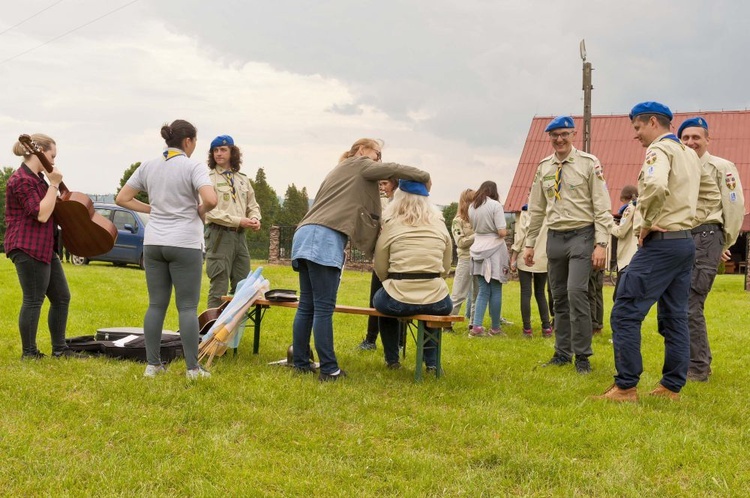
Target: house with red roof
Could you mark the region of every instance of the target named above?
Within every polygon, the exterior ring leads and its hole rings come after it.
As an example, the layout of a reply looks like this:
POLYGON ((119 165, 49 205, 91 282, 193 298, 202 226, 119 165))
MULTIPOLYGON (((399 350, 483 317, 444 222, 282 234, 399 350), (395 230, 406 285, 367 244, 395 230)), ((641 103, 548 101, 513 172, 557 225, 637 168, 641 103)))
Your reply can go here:
MULTIPOLYGON (((710 153, 734 162, 738 168, 745 198, 745 221, 742 228, 742 234, 732 249, 734 265, 727 265, 727 270, 744 270, 747 257, 747 234, 750 230, 750 155, 750 110, 738 111, 722 111, 675 113, 673 120, 674 132, 684 120, 699 115, 705 118, 709 125, 710 141, 708 148, 710 153)), ((630 118, 626 115, 592 116, 590 150, 602 163, 614 214, 620 209, 620 192, 626 184, 637 185, 637 178, 643 163, 645 151, 642 145, 636 140, 630 118)), ((527 201, 530 189, 539 161, 553 153, 548 134, 543 131, 553 116, 539 116, 533 118, 523 151, 504 205, 506 212, 518 212, 527 201)), ((577 132, 573 146, 582 150, 583 130, 583 116, 574 116, 577 132)))

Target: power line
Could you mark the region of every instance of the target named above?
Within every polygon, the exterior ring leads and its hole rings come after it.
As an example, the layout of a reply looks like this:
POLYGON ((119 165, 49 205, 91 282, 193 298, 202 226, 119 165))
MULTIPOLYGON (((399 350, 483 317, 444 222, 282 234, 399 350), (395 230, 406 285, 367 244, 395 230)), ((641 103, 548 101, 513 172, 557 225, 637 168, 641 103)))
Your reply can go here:
POLYGON ((14 25, 6 29, 0 33, 2 35, 7 32, 21 25, 42 13, 48 10, 58 4, 64 0, 58 0, 58 1, 36 13, 26 18, 14 25))
POLYGON ((0 65, 18 58, 35 50, 49 44, 66 36, 76 31, 92 24, 118 11, 135 3, 140 0, 133 0, 128 3, 114 9, 88 22, 61 34, 41 44, 36 46, 10 57, 0 61, 0 65))

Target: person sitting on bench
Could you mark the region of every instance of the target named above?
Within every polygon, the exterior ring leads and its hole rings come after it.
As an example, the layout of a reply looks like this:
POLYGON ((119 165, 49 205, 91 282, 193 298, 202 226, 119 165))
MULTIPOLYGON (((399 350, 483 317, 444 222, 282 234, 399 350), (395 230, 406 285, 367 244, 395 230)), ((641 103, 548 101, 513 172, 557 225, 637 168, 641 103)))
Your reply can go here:
MULTIPOLYGON (((450 315, 453 307, 448 286, 443 277, 447 276, 451 268, 452 258, 452 243, 441 213, 428 200, 428 186, 424 183, 408 180, 399 180, 399 188, 383 215, 384 221, 381 233, 376 244, 374 262, 375 270, 384 287, 377 291, 373 299, 373 306, 382 313, 393 316, 410 316, 419 314, 450 315)), ((379 325, 387 366, 391 369, 401 368, 399 360, 399 324, 396 318, 379 317, 379 325)), ((424 361, 428 371, 436 371, 437 343, 431 339, 424 349, 424 361)))

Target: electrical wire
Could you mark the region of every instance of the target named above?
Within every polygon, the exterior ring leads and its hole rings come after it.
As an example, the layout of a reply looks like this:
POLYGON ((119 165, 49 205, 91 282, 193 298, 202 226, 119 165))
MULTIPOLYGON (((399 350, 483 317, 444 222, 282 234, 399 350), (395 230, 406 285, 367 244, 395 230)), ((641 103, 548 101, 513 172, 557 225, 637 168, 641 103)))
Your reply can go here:
POLYGON ((8 58, 0 60, 0 65, 18 58, 64 37, 76 31, 92 24, 106 17, 135 3, 140 0, 133 0, 104 14, 92 20, 59 35, 47 41, 29 49, 8 58))
POLYGON ((58 0, 58 1, 36 13, 26 18, 14 25, 6 29, 0 33, 2 35, 7 32, 21 25, 42 13, 48 10, 58 4, 64 0, 58 0))

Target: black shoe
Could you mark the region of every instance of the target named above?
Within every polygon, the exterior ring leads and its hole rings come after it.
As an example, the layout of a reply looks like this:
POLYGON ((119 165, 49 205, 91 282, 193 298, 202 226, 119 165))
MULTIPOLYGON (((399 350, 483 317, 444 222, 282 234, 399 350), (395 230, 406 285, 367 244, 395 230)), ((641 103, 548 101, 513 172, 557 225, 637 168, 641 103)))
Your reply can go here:
POLYGON ((315 373, 315 370, 311 367, 303 367, 293 366, 293 373, 303 375, 307 374, 311 374, 315 373))
POLYGON ((550 366, 562 366, 567 365, 571 363, 571 359, 558 355, 556 352, 551 359, 547 362, 542 365, 543 367, 550 366))
POLYGON ((334 374, 328 374, 321 372, 319 375, 319 381, 323 382, 336 381, 347 376, 346 371, 339 369, 338 373, 334 374))
POLYGON ((576 372, 583 375, 588 374, 592 371, 590 361, 586 358, 576 358, 575 363, 576 372))
POLYGON ((394 361, 396 362, 388 363, 387 364, 387 368, 393 370, 397 370, 402 368, 402 366, 400 362, 398 361, 394 361))
POLYGON ((72 359, 70 358, 84 359, 89 357, 86 353, 79 352, 69 348, 66 349, 58 351, 53 351, 52 357, 56 359, 72 359))
POLYGON ((366 339, 365 339, 358 345, 358 349, 368 351, 374 350, 378 349, 375 342, 371 342, 366 339))
POLYGON ((22 354, 21 359, 22 361, 31 360, 38 360, 42 359, 47 356, 46 355, 39 351, 34 352, 36 353, 26 353, 22 354))

